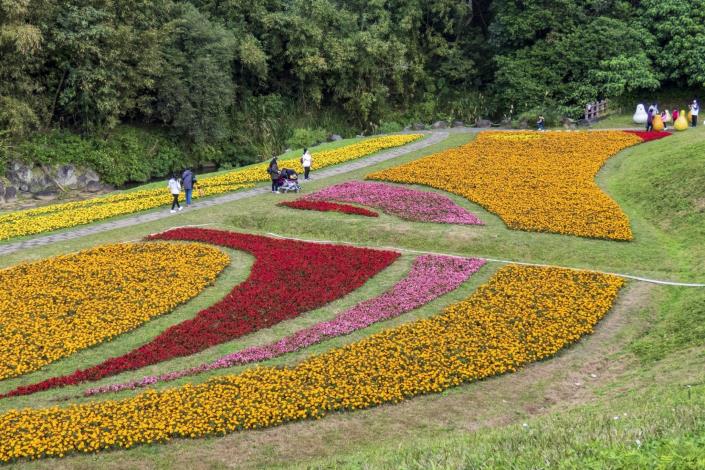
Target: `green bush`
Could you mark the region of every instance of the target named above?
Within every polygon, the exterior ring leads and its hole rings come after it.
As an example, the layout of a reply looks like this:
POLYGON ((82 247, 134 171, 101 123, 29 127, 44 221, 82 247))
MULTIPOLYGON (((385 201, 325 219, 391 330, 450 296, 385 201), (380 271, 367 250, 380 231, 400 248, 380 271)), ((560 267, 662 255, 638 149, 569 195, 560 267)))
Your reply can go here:
POLYGON ((65 163, 86 166, 95 170, 105 182, 118 186, 131 182, 146 182, 155 177, 162 177, 175 170, 179 170, 192 163, 178 144, 159 132, 125 126, 121 126, 105 137, 83 137, 67 131, 53 131, 48 133, 36 134, 30 139, 20 143, 11 156, 26 162, 49 164, 65 163))
POLYGON ((528 123, 528 128, 535 128, 538 116, 543 115, 545 120, 545 127, 551 127, 558 126, 561 122, 562 116, 559 110, 552 109, 544 109, 536 108, 520 114, 516 118, 519 123, 524 122, 528 123))
POLYGON ((383 121, 380 125, 378 129, 378 133, 383 134, 387 134, 399 132, 403 130, 403 126, 397 122, 393 121, 383 121))
POLYGON ((287 144, 290 148, 294 149, 313 146, 317 144, 325 141, 328 134, 326 130, 318 128, 314 129, 308 128, 296 128, 293 132, 291 137, 287 140, 287 144))

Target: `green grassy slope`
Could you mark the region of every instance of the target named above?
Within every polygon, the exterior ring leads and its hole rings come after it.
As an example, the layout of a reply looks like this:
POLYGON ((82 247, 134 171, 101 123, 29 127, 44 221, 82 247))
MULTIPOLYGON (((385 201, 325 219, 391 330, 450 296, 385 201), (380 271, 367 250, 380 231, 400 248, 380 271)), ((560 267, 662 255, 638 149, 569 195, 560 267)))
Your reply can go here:
MULTIPOLYGON (((663 468, 699 468, 705 423, 705 290, 652 286, 631 281, 611 315, 597 327, 596 333, 550 360, 535 364, 517 373, 490 379, 393 406, 330 416, 325 419, 211 439, 174 441, 170 444, 10 466, 21 468, 223 468, 227 467, 402 468, 584 468, 645 468, 663 461, 663 468)), ((376 219, 277 208, 276 203, 295 196, 267 195, 211 208, 191 211, 160 221, 13 254, 0 259, 0 267, 113 241, 132 240, 175 226, 206 223, 226 229, 355 242, 373 246, 391 246, 600 269, 679 280, 705 282, 704 210, 705 127, 631 148, 610 160, 598 177, 598 183, 623 206, 632 221, 636 241, 624 243, 507 230, 498 218, 462 198, 450 196, 488 222, 486 227, 461 227, 407 222, 384 215, 376 219)), ((173 370, 219 356, 238 347, 280 337, 301 326, 331 316, 362 299, 383 291, 408 271, 411 258, 406 255, 370 283, 340 301, 292 321, 187 358, 170 361, 142 372, 123 374, 97 383, 117 382, 151 373, 173 370)), ((85 351, 36 373, 0 384, 0 391, 83 366, 149 339, 161 327, 173 321, 170 315, 112 342, 85 351)), ((445 306, 465 297, 499 265, 489 264, 460 289, 411 314, 265 364, 287 364, 400 323, 435 314, 445 306)), ((228 284, 244 277, 252 260, 245 254, 230 252, 234 263, 210 289, 180 308, 172 318, 185 318, 224 293, 228 284)), ((0 401, 0 408, 62 404, 61 398, 78 393, 83 387, 69 388, 0 401)), ((398 160, 323 181, 315 179, 306 186, 306 192, 398 164, 398 160)), ((408 160, 469 141, 469 134, 453 134, 447 141, 399 160, 408 160)), ((237 372, 234 368, 168 384, 199 382, 215 375, 237 372)))

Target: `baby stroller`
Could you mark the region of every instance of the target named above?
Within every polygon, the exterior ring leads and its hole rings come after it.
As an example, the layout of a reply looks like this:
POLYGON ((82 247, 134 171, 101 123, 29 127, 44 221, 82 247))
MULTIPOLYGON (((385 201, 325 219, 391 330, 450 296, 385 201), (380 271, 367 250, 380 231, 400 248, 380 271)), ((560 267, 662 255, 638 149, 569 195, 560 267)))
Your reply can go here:
POLYGON ((283 168, 280 173, 278 181, 278 189, 279 191, 287 193, 291 191, 298 193, 301 188, 298 182, 298 174, 292 169, 283 168))

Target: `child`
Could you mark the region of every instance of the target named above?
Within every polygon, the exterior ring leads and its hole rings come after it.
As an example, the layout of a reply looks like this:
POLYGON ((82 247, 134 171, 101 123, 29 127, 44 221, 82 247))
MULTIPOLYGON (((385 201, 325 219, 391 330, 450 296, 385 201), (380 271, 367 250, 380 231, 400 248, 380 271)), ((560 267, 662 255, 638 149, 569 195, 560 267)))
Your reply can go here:
POLYGON ((545 121, 544 116, 540 115, 538 118, 537 123, 537 129, 540 131, 544 131, 545 129, 545 121))
POLYGON ((699 105, 697 101, 698 100, 693 100, 692 104, 690 105, 691 115, 692 116, 691 127, 697 127, 698 118, 699 112, 699 105))
POLYGON ((168 182, 168 187, 173 197, 173 200, 170 213, 174 213, 177 211, 174 209, 178 207, 178 211, 183 210, 178 201, 181 188, 181 186, 179 182, 176 177, 173 173, 168 182))

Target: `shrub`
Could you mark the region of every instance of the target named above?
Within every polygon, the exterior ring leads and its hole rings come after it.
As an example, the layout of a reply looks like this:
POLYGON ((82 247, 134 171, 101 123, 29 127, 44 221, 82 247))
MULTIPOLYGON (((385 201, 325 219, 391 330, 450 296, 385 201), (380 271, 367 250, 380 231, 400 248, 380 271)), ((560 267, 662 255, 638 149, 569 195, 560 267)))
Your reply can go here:
POLYGON ((310 147, 325 141, 328 134, 326 130, 318 128, 314 129, 308 128, 296 128, 293 132, 291 137, 287 141, 287 145, 291 148, 295 149, 297 148, 310 147))
POLYGON ((380 125, 378 129, 378 133, 383 134, 387 134, 399 132, 403 130, 403 126, 397 122, 393 121, 383 121, 380 125))
POLYGON ((155 177, 160 177, 191 163, 180 146, 174 141, 158 131, 148 130, 127 126, 121 126, 105 138, 95 137, 85 137, 66 131, 55 131, 36 135, 20 144, 12 157, 28 162, 47 164, 63 163, 87 166, 99 173, 104 182, 119 186, 129 182, 145 182, 155 177))

